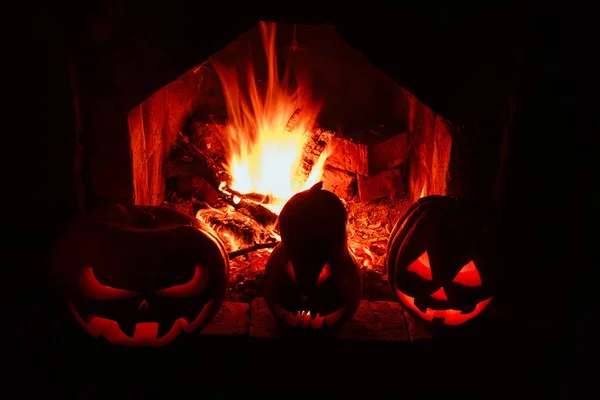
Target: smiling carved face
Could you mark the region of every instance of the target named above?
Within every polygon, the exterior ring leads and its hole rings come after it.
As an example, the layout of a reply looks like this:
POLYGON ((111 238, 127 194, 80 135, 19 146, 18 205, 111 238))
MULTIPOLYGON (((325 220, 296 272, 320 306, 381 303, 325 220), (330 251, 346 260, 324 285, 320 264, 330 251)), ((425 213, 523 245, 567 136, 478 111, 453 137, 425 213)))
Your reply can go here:
POLYGON ((491 257, 482 245, 485 235, 468 207, 462 201, 444 196, 428 196, 419 200, 394 227, 388 247, 387 265, 389 282, 397 298, 412 312, 428 322, 439 322, 445 325, 460 325, 478 316, 492 301, 491 257))
POLYGON ((265 267, 264 286, 263 293, 272 313, 287 325, 296 328, 307 328, 316 329, 333 328, 342 325, 353 316, 360 302, 360 296, 361 284, 360 273, 352 256, 348 253, 343 257, 320 262, 308 263, 302 263, 300 268, 294 266, 292 262, 287 258, 283 245, 279 244, 273 251, 265 267), (304 272, 310 268, 318 272, 313 274, 317 279, 313 279, 304 272))
POLYGON ((228 262, 224 247, 214 235, 197 221, 175 211, 157 207, 129 206, 116 206, 87 216, 76 223, 59 244, 56 265, 66 283, 69 308, 77 321, 87 333, 96 338, 102 337, 112 343, 131 346, 156 346, 170 343, 182 332, 190 332, 201 329, 213 318, 223 301, 228 271, 228 262))
POLYGON ((362 277, 358 264, 348 248, 346 227, 347 213, 344 205, 334 193, 322 189, 322 183, 318 183, 308 190, 294 195, 284 206, 279 216, 281 242, 273 251, 266 264, 263 285, 263 293, 271 312, 289 327, 319 329, 340 327, 356 313, 362 297, 362 277))
MULTIPOLYGON (((460 309, 448 308, 453 306, 442 284, 438 289, 433 291, 429 296, 431 300, 421 302, 420 298, 417 303, 415 298, 408 295, 396 288, 396 293, 398 297, 408 308, 412 310, 425 320, 431 321, 435 318, 442 320, 446 325, 459 325, 479 315, 492 299, 492 297, 473 303, 474 299, 469 299, 470 304, 476 305, 471 311, 467 311, 460 309)), ((481 278, 473 261, 470 262, 463 266, 452 281, 445 287, 452 286, 451 290, 453 294, 459 293, 458 296, 468 296, 460 291, 468 291, 468 288, 476 288, 482 286, 481 278), (464 285, 464 289, 459 287, 464 285)), ((428 253, 426 252, 408 266, 407 271, 414 273, 420 278, 432 283, 433 280, 428 253)), ((422 283, 423 285, 428 286, 428 283, 422 283)), ((464 307, 470 309, 468 305, 464 307)))

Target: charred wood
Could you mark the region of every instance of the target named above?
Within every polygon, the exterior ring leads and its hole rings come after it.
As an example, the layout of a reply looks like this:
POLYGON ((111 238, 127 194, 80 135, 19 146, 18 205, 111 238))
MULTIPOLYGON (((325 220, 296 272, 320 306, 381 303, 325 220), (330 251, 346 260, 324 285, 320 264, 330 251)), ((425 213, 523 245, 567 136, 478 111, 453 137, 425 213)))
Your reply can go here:
POLYGON ((163 169, 163 175, 167 178, 188 175, 198 175, 202 177, 212 186, 218 191, 221 182, 231 183, 231 176, 207 154, 207 152, 191 143, 188 137, 178 132, 176 140, 176 144, 171 151, 171 159, 166 164, 163 169))
POLYGON ((226 211, 209 207, 197 211, 196 217, 200 220, 213 228, 217 234, 227 246, 228 252, 241 245, 247 247, 259 244, 271 243, 277 241, 277 238, 270 229, 266 228, 252 217, 247 215, 240 211, 234 210, 230 208, 226 211))
POLYGON ((253 193, 244 195, 238 192, 233 193, 231 189, 227 189, 231 184, 232 178, 226 170, 221 166, 217 164, 207 152, 191 143, 188 137, 180 133, 177 135, 176 148, 172 150, 172 159, 164 166, 163 173, 166 178, 178 177, 194 175, 201 176, 210 186, 216 190, 219 196, 227 203, 236 209, 242 211, 244 210, 258 222, 264 226, 269 227, 273 225, 277 219, 277 215, 259 203, 267 204, 265 197, 253 193), (262 197, 258 202, 254 200, 262 197), (237 196, 238 199, 233 198, 237 196))
POLYGON ((231 252, 228 254, 229 258, 230 259, 244 255, 246 255, 252 252, 263 249, 273 248, 279 244, 281 242, 277 241, 275 242, 271 242, 267 243, 259 244, 246 248, 238 250, 231 252))
MULTIPOLYGON (((302 154, 293 175, 293 179, 301 186, 306 182, 309 177, 313 167, 317 162, 321 154, 325 149, 330 140, 335 136, 335 133, 316 124, 303 133, 303 141, 302 154)), ((285 133, 291 133, 297 130, 301 119, 302 110, 298 108, 290 118, 285 129, 285 133)))
POLYGON ((239 199, 239 201, 234 200, 233 195, 229 195, 221 191, 219 193, 226 202, 240 212, 249 214, 252 217, 259 223, 265 227, 274 227, 275 223, 277 220, 277 215, 265 207, 254 202, 244 199, 239 199))

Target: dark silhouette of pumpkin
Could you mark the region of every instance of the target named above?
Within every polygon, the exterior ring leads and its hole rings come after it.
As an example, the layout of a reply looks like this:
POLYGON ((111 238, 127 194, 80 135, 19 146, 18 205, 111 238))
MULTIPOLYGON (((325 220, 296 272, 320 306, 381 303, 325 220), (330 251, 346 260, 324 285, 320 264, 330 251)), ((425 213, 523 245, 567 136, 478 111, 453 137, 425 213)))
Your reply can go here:
POLYGON ((111 343, 132 346, 157 346, 172 342, 182 332, 200 331, 217 313, 223 301, 227 282, 229 265, 225 247, 210 228, 204 226, 197 220, 174 210, 160 207, 115 205, 100 209, 85 215, 73 223, 57 245, 54 268, 61 292, 75 318, 86 332, 96 338, 102 336, 111 343))
POLYGON ((318 183, 308 190, 296 194, 285 204, 278 219, 281 236, 281 242, 273 251, 266 265, 263 284, 263 293, 271 312, 286 325, 291 327, 319 329, 328 328, 338 328, 352 318, 359 306, 362 296, 362 279, 359 267, 348 247, 346 226, 347 216, 345 206, 335 194, 322 189, 322 183, 318 183))
POLYGON ((387 272, 392 291, 406 308, 415 315, 426 321, 446 325, 460 325, 479 315, 489 305, 493 297, 494 280, 492 275, 495 256, 489 252, 490 246, 486 245, 486 230, 474 207, 465 201, 457 198, 436 195, 420 198, 395 225, 391 233, 387 251, 387 272))

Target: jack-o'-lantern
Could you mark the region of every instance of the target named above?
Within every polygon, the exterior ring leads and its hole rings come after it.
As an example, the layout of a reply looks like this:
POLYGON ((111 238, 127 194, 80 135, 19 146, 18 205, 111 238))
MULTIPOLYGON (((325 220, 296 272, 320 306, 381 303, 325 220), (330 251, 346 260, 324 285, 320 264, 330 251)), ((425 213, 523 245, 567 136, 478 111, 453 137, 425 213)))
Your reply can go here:
POLYGON ((72 314, 84 330, 95 338, 102 337, 110 343, 131 346, 157 346, 172 342, 183 331, 189 333, 200 330, 215 316, 223 302, 228 275, 228 257, 224 246, 211 229, 182 213, 164 207, 115 205, 92 212, 75 221, 57 245, 54 269, 63 294, 72 314))
POLYGON ((486 233, 482 222, 471 205, 463 200, 451 197, 434 195, 420 198, 396 224, 392 230, 387 250, 387 272, 392 291, 408 310, 422 319, 440 326, 451 325, 460 325, 479 315, 492 301, 494 280, 492 275, 495 258, 488 250, 491 246, 485 245, 486 233))
POLYGON ((322 183, 318 183, 308 190, 294 195, 285 205, 281 211, 278 221, 281 237, 281 242, 273 251, 265 267, 263 293, 270 310, 285 326, 331 332, 352 318, 359 306, 362 295, 362 279, 359 267, 348 247, 346 226, 347 214, 344 204, 334 193, 322 189, 322 183))

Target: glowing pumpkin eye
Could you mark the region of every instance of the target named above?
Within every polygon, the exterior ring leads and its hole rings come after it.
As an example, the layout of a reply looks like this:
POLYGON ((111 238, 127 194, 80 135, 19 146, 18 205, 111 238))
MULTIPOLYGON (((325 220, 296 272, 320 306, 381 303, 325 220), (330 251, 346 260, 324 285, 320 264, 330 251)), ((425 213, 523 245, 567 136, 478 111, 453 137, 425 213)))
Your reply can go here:
POLYGON ((291 280, 295 283, 297 283, 293 267, 290 261, 286 264, 285 271, 286 273, 291 280))
POLYGON ((432 275, 430 267, 429 257, 426 250, 421 256, 408 266, 407 270, 415 273, 421 277, 428 280, 432 280, 432 275))
POLYGON ((172 297, 190 297, 200 295, 205 289, 208 282, 208 272, 205 267, 196 266, 195 268, 193 277, 186 283, 159 290, 155 292, 157 295, 172 297))
POLYGON ((465 286, 473 287, 477 287, 482 285, 481 278, 475 265, 473 261, 468 262, 458 273, 452 282, 458 283, 465 286))
POLYGON ((93 271, 93 267, 85 267, 80 269, 79 278, 79 283, 82 290, 87 296, 96 300, 119 300, 134 297, 139 294, 138 292, 115 288, 103 284, 98 281, 93 271))
POLYGON ((328 262, 322 270, 318 278, 317 283, 318 284, 320 284, 326 280, 331 276, 331 268, 328 262))

